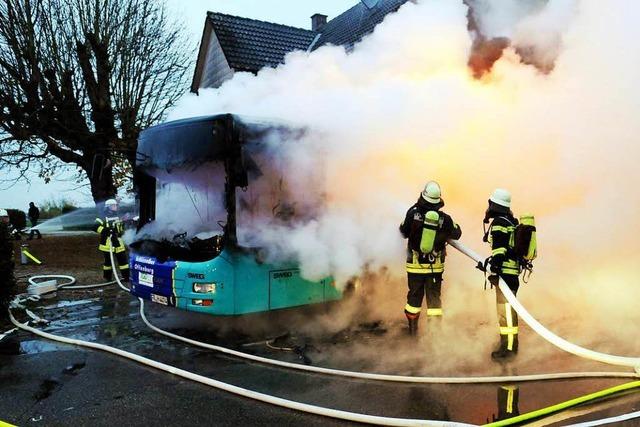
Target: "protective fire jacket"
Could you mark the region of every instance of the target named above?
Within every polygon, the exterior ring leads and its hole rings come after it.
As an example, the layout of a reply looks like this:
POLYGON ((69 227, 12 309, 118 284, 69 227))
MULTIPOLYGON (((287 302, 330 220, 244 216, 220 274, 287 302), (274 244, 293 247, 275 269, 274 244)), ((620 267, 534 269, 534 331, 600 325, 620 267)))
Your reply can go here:
POLYGON ((125 246, 124 242, 121 238, 124 232, 124 226, 122 220, 118 217, 107 217, 103 219, 96 217, 96 223, 93 230, 100 234, 100 239, 99 250, 103 252, 110 252, 112 247, 114 253, 125 252, 125 246))
POLYGON ((406 265, 406 271, 409 273, 422 274, 442 274, 444 271, 444 266, 446 255, 446 241, 450 239, 456 240, 460 238, 462 233, 461 228, 453 220, 449 215, 440 210, 444 205, 444 201, 437 204, 431 204, 420 197, 416 203, 408 210, 404 220, 400 226, 400 231, 404 238, 408 238, 406 265), (420 251, 420 244, 425 216, 428 211, 437 211, 440 215, 437 233, 433 251, 429 253, 424 253, 420 251))
POLYGON ((514 245, 515 229, 518 224, 518 220, 511 215, 496 216, 490 225, 489 234, 489 242, 492 248, 492 264, 501 266, 500 270, 502 274, 513 275, 519 275, 520 271, 520 264, 513 252, 514 245))

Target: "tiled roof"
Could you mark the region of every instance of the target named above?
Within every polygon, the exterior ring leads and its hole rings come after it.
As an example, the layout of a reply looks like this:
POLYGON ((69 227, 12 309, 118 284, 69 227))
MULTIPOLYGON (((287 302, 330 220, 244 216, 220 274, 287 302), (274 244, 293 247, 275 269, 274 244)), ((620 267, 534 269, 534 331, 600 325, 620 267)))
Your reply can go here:
POLYGON ((295 50, 306 50, 318 34, 309 30, 272 23, 218 13, 209 12, 208 15, 230 67, 237 71, 247 71, 256 72, 266 66, 274 67, 284 62, 285 54, 295 50))
POLYGON ((375 6, 368 8, 364 3, 360 2, 345 12, 331 20, 320 29, 321 36, 312 48, 315 49, 326 44, 341 45, 349 49, 366 35, 372 32, 376 25, 382 22, 388 14, 396 11, 405 3, 410 0, 379 0, 375 6))

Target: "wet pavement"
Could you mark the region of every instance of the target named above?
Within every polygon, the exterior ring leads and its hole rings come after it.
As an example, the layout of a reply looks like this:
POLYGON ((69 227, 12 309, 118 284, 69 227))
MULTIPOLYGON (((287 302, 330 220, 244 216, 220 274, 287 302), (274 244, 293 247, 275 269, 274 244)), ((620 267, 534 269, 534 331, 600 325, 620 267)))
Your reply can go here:
MULTIPOLYGON (((140 319, 137 300, 114 287, 89 291, 60 291, 56 297, 33 303, 32 311, 52 322, 44 330, 52 333, 110 345, 241 387, 305 403, 380 416, 458 421, 479 424, 530 411, 629 381, 624 379, 589 379, 513 384, 458 385, 385 383, 305 373, 257 364, 186 345, 154 333, 140 319)), ((82 349, 41 339, 23 331, 11 336, 17 354, 0 354, 0 419, 19 425, 138 425, 161 424, 198 425, 345 425, 349 423, 308 415, 243 398, 149 368, 102 352, 82 349)), ((417 344, 402 334, 402 323, 376 321, 350 325, 336 330, 319 328, 309 331, 308 324, 324 324, 340 306, 318 313, 293 313, 273 322, 271 317, 255 316, 238 321, 203 317, 147 303, 147 314, 154 324, 186 336, 273 358, 334 368, 397 374, 447 376, 519 374, 589 370, 608 371, 617 369, 561 353, 524 328, 523 348, 543 348, 534 354, 521 351, 517 361, 505 366, 489 362, 485 353, 458 359, 456 352, 436 343, 452 343, 445 335, 456 333, 443 324, 442 331, 425 334, 417 344), (278 326, 258 329, 267 324, 278 326)), ((574 422, 618 415, 640 409, 640 393, 636 392, 583 406, 537 421, 533 425, 564 425, 574 422)), ((471 337, 467 345, 484 333, 481 327, 477 337, 471 337)), ((626 425, 639 425, 638 421, 629 421, 626 425)))

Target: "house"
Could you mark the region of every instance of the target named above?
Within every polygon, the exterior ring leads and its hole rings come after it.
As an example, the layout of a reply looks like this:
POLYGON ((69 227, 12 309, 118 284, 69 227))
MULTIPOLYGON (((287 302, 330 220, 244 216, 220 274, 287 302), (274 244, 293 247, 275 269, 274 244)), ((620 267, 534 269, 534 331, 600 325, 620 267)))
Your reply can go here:
POLYGON ((311 18, 311 30, 208 11, 190 91, 197 93, 199 88, 216 88, 233 76, 234 72, 247 72, 256 73, 264 67, 276 67, 283 62, 287 53, 296 50, 311 51, 328 44, 343 46, 349 50, 366 35, 370 33, 388 14, 396 11, 409 0, 363 0, 329 22, 326 15, 314 14, 311 18))

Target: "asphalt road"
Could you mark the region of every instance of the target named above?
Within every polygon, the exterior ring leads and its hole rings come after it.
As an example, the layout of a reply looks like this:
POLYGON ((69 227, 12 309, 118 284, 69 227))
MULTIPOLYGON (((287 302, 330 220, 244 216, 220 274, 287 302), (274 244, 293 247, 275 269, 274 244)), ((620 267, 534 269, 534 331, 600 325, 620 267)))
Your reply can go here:
MULTIPOLYGON (((0 420, 19 425, 308 425, 348 425, 343 422, 297 412, 243 398, 161 372, 103 353, 49 342, 20 331, 12 336, 17 352, 0 356, 0 420)), ((108 344, 235 385, 297 401, 344 410, 391 417, 449 420, 479 424, 508 415, 500 404, 501 385, 416 385, 365 381, 296 372, 247 362, 176 342, 153 333, 139 320, 137 300, 111 287, 103 291, 61 292, 56 298, 35 303, 34 312, 53 321, 45 330, 58 334, 108 344)), ((301 362, 301 353, 314 365, 402 374, 439 375, 443 365, 423 362, 435 357, 428 346, 419 347, 424 353, 415 352, 416 344, 397 332, 402 326, 393 324, 353 325, 337 333, 310 336, 296 333, 296 323, 288 323, 291 335, 277 340, 275 346, 302 348, 297 352, 272 350, 259 341, 282 331, 262 331, 256 336, 233 332, 223 332, 200 319, 195 321, 182 312, 152 305, 149 315, 154 323, 192 337, 223 344, 270 357, 301 362)), ((626 380, 596 379, 527 383, 518 385, 518 396, 511 414, 526 412, 621 383, 626 380)), ((507 367, 485 362, 454 369, 447 365, 445 375, 487 375, 574 370, 612 370, 607 366, 585 361, 549 348, 544 360, 525 356, 507 367)), ((571 410, 540 421, 536 425, 558 425, 640 410, 640 392, 571 410)), ((546 346, 541 340, 530 336, 528 346, 546 346)), ((5 351, 11 353, 10 345, 4 343, 5 351)), ((640 425, 636 420, 623 425, 640 425)))

